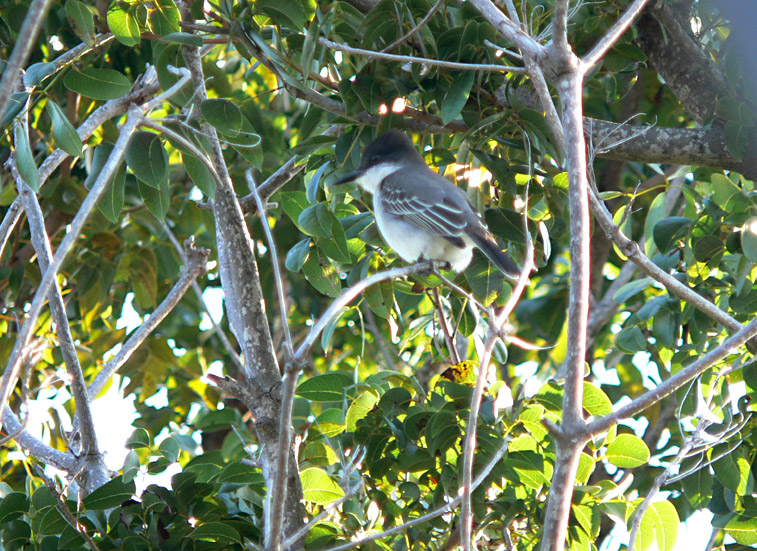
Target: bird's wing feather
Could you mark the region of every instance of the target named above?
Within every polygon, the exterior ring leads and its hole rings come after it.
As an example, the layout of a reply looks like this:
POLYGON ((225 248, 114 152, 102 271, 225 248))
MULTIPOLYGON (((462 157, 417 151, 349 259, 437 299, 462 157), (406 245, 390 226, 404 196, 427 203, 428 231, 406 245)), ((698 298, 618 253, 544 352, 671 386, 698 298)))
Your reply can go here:
POLYGON ((466 209, 467 205, 458 205, 441 185, 438 189, 438 195, 433 199, 426 197, 420 197, 403 187, 398 180, 404 176, 400 173, 396 173, 387 177, 381 184, 382 188, 379 198, 383 209, 388 213, 429 232, 447 239, 454 244, 461 247, 465 245, 461 238, 469 222, 469 214, 466 209))

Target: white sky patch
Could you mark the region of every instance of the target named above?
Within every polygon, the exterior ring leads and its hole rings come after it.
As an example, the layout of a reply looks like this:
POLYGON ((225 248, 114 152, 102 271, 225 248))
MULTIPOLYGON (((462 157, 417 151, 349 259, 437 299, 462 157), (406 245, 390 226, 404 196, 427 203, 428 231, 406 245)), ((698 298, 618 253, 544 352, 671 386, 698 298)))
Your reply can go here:
POLYGON ((133 307, 134 293, 128 293, 125 299, 120 318, 117 320, 116 329, 126 328, 128 334, 131 332, 142 324, 142 319, 133 307))
POLYGON ((125 447, 125 442, 134 430, 132 423, 138 418, 134 403, 135 395, 124 396, 122 388, 126 386, 126 382, 119 375, 114 375, 111 386, 106 393, 92 402, 92 414, 99 445, 105 453, 104 457, 107 467, 112 470, 121 470, 128 451, 125 447))
MULTIPOLYGON (((223 305, 224 295, 221 287, 206 287, 203 292, 202 296, 212 319, 216 324, 220 324, 223 317, 223 305)), ((205 313, 199 328, 204 331, 212 329, 212 324, 206 313, 205 313)))

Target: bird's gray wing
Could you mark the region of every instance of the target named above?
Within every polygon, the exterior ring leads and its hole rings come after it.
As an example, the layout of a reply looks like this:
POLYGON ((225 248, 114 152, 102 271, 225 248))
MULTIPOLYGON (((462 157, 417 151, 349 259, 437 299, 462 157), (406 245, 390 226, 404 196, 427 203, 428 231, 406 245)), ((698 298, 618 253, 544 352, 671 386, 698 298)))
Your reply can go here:
POLYGON ((408 180, 408 175, 400 171, 385 178, 382 183, 378 198, 384 211, 424 230, 432 234, 445 238, 455 245, 462 248, 466 245, 461 236, 469 223, 470 207, 465 201, 461 205, 453 193, 449 193, 449 185, 454 189, 454 185, 433 172, 429 171, 425 174, 437 177, 425 182, 431 186, 418 187, 412 180, 408 180), (442 181, 433 181, 437 178, 442 181))

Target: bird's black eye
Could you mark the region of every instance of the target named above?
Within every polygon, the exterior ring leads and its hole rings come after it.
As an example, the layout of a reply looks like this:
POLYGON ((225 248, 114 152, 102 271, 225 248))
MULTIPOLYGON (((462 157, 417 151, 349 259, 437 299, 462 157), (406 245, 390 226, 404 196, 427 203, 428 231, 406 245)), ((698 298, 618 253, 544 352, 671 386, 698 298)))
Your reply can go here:
POLYGON ((378 155, 374 155, 370 157, 369 163, 372 165, 377 164, 380 158, 380 156, 378 155))

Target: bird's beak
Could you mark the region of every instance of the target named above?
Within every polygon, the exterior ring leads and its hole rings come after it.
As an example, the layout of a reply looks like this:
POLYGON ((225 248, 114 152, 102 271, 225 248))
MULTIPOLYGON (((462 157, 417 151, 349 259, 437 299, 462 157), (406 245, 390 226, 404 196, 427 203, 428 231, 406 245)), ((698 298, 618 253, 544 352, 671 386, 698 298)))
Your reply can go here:
POLYGON ((358 179, 363 175, 365 171, 361 169, 359 169, 348 173, 343 176, 331 184, 334 186, 341 185, 347 183, 352 182, 358 179))

